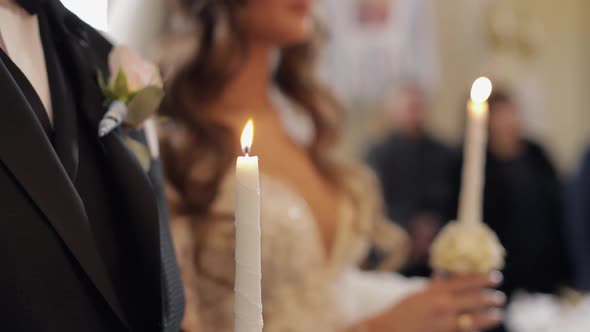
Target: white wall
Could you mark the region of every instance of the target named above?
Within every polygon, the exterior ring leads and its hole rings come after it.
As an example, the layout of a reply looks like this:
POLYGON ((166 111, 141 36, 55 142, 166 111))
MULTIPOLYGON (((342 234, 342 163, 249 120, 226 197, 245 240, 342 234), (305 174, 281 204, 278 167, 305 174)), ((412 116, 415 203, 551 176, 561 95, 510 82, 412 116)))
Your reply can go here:
POLYGON ((95 28, 102 31, 107 31, 108 26, 107 23, 107 10, 108 0, 61 0, 62 3, 69 9, 85 21, 95 28))
POLYGON ((151 47, 158 44, 162 31, 167 12, 164 0, 110 0, 109 7, 108 23, 109 25, 108 34, 117 43, 125 44, 145 54, 149 52, 151 47))
POLYGON ((531 133, 544 143, 563 172, 568 173, 575 169, 581 153, 585 148, 590 130, 590 24, 587 17, 590 13, 590 2, 586 0, 563 0, 558 3, 551 0, 508 0, 525 9, 527 16, 538 22, 537 54, 529 59, 523 59, 518 56, 494 53, 486 42, 482 15, 473 14, 482 11, 477 9, 486 0, 438 0, 438 20, 441 43, 442 79, 441 89, 435 101, 435 109, 432 125, 442 137, 455 142, 461 137, 461 103, 466 92, 471 80, 482 73, 491 74, 507 85, 515 88, 524 96, 523 105, 531 133))

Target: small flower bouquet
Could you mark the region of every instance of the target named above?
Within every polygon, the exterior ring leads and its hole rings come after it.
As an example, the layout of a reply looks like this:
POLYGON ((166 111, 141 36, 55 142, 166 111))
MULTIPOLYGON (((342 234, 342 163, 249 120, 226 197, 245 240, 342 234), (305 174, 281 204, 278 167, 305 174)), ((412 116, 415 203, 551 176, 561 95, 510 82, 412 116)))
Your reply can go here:
MULTIPOLYGON (((99 124, 98 133, 99 137, 105 137, 118 127, 122 125, 131 129, 140 129, 146 121, 155 114, 164 96, 162 80, 159 70, 155 65, 145 60, 131 48, 124 46, 118 46, 113 49, 109 56, 110 79, 106 80, 103 74, 99 70, 98 77, 98 82, 109 106, 107 111, 99 124)), ((145 145, 127 136, 126 143, 128 147, 136 156, 144 169, 149 169, 150 157, 149 151, 145 145)))
POLYGON ((505 251, 496 234, 485 224, 480 222, 474 223, 451 222, 442 230, 433 243, 431 249, 430 264, 434 271, 440 274, 447 275, 485 274, 503 268, 505 251))

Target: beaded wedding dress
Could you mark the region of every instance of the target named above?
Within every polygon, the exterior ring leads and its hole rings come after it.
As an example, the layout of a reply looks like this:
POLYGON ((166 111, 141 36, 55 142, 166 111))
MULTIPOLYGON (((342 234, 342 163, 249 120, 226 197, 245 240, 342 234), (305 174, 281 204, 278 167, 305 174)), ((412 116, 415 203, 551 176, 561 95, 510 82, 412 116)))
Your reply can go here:
MULTIPOLYGON (((344 181, 347 191, 354 195, 354 202, 343 199, 340 203, 339 219, 333 247, 326 251, 318 226, 306 201, 293 190, 278 179, 261 173, 262 286, 264 332, 336 332, 388 308, 409 294, 422 288, 424 281, 420 279, 408 279, 389 272, 362 272, 357 267, 371 245, 376 245, 384 251, 393 252, 389 267, 401 265, 407 245, 405 234, 383 218, 377 188, 373 177, 369 172, 358 170, 344 181)), ((184 329, 189 332, 232 332, 234 322, 234 256, 235 230, 233 215, 235 188, 235 178, 232 171, 224 179, 212 208, 214 217, 206 221, 195 221, 188 217, 175 216, 174 209, 176 198, 170 193, 172 229, 186 290, 187 308, 185 315, 184 329)), ((300 117, 294 106, 275 91, 274 101, 283 118, 286 131, 298 144, 307 145, 313 132, 307 119, 300 117)))
MULTIPOLYGON (((422 286, 423 281, 416 279, 406 279, 390 273, 362 272, 354 267, 368 246, 368 238, 354 228, 350 207, 343 203, 341 207, 341 217, 334 247, 327 256, 318 228, 305 201, 282 183, 264 174, 261 178, 262 278, 264 325, 264 332, 327 332, 340 331, 348 325, 383 310, 422 286)), ((207 235, 202 238, 199 247, 199 257, 195 257, 194 241, 189 218, 173 218, 172 226, 186 289, 188 303, 184 328, 190 332, 233 332, 234 284, 234 246, 235 232, 232 215, 234 192, 234 178, 228 176, 213 209, 220 217, 206 226, 207 235)), ((396 232, 390 232, 391 240, 396 242, 396 232)), ((378 231, 382 233, 387 229, 383 228, 378 231)))

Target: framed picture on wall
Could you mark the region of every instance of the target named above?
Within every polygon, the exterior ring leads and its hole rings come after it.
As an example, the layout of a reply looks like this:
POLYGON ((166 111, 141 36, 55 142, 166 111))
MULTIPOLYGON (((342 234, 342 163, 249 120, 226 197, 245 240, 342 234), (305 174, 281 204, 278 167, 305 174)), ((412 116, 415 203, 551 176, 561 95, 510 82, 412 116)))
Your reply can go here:
POLYGON ((387 25, 394 16, 392 12, 396 1, 392 0, 356 0, 357 21, 360 27, 381 27, 387 25))

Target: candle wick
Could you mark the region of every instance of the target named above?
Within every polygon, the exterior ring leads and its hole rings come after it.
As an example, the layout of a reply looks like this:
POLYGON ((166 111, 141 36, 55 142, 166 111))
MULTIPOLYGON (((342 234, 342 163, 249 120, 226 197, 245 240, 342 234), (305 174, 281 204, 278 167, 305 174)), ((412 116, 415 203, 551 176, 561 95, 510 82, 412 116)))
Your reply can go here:
POLYGON ((249 147, 244 147, 243 151, 246 157, 249 157, 250 151, 251 153, 251 148, 249 147))

